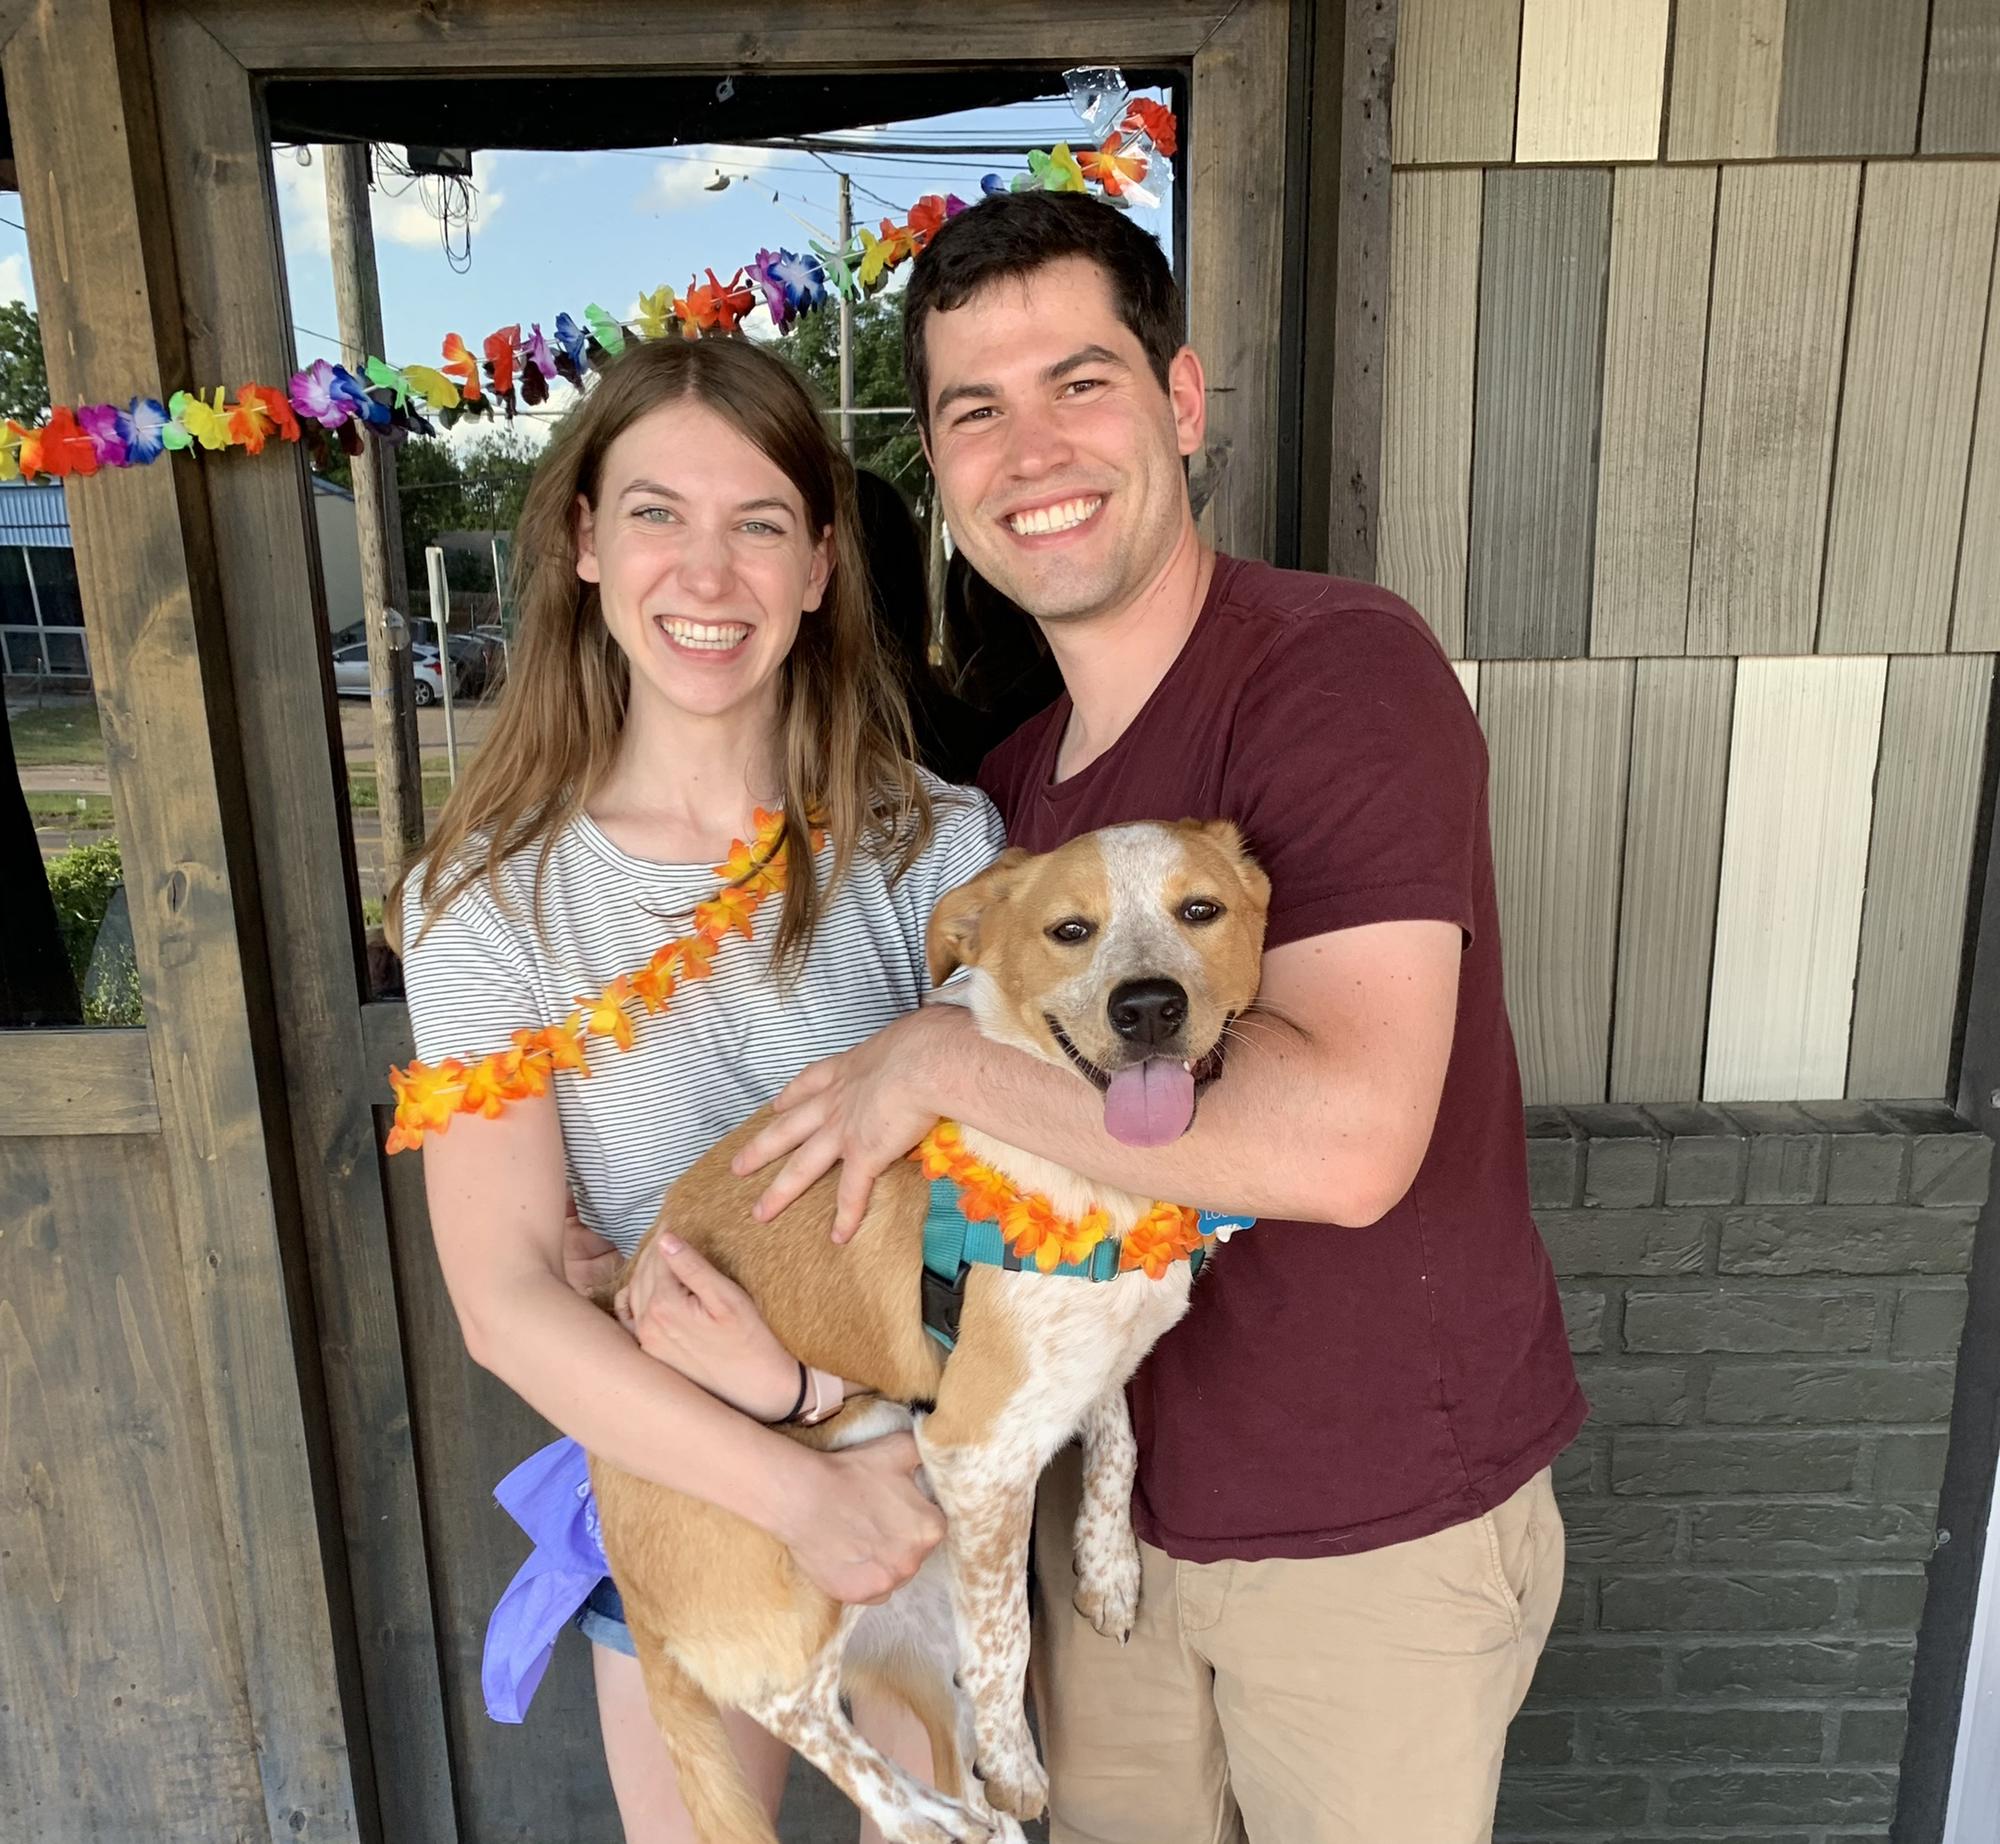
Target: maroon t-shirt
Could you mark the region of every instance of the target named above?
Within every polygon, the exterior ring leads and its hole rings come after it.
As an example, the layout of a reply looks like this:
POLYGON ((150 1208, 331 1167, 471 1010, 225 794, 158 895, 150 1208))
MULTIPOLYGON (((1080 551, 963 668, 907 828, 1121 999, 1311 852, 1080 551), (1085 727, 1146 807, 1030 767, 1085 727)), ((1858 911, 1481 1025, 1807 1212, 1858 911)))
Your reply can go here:
POLYGON ((1031 720, 987 759, 979 779, 1005 818, 1010 843, 1041 851, 1106 824, 1219 816, 1235 820, 1273 883, 1267 947, 1389 919, 1444 919, 1465 931, 1454 1039, 1433 1140, 1408 1195, 1367 1229, 1263 1219, 1225 1245, 1194 1291, 1191 1310, 1142 1367, 1130 1391, 1141 1456, 1133 1512, 1141 1536, 1181 1560, 1307 1557, 1364 1550, 1429 1534, 1495 1508, 1572 1440, 1587 1412, 1569 1354, 1552 1268, 1529 1211, 1521 1094, 1503 987, 1488 821, 1487 755, 1476 720, 1440 647, 1406 603, 1376 587, 1219 556, 1206 603, 1180 655, 1119 741, 1075 776, 1053 780, 1069 699, 1031 720))

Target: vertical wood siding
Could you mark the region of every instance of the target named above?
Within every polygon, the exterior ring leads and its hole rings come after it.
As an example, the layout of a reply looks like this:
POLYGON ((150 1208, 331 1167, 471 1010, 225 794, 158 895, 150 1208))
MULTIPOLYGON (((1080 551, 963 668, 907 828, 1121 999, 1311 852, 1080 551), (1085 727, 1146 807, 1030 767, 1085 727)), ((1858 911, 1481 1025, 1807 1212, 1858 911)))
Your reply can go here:
POLYGON ((1835 469, 1819 646, 1822 652, 1935 652, 1947 647, 1972 424, 2000 201, 2000 164, 1941 162, 1920 164, 1876 163, 1866 168, 1835 469))
POLYGON ((1623 168, 1615 178, 1590 641, 1591 654, 1669 656, 1685 651, 1705 337, 1717 186, 1716 168, 1623 168))
POLYGON ((1790 0, 1787 11, 1776 152, 1783 157, 1826 157, 1860 155, 1908 155, 1915 151, 1929 0, 1790 0))
POLYGON ((1508 1002, 1528 1102, 1599 1102, 1606 1092, 1634 668, 1629 661, 1495 662, 1481 664, 1480 711, 1491 754, 1491 814, 1508 1002))
POLYGON ((1509 160, 1514 141, 1522 0, 1400 0, 1392 129, 1392 161, 1397 165, 1488 163, 1509 160))
POLYGON ((1924 155, 1977 154, 2000 155, 2000 9, 1989 0, 1933 0, 1919 148, 1924 155))
POLYGON ((1994 662, 1983 656, 1896 657, 1889 664, 1856 986, 1847 1093, 1858 1097, 1929 1096, 1946 1094, 1990 693, 1994 662))
POLYGON ((1721 182, 1699 471, 1687 646, 1690 653, 1795 653, 1811 651, 1815 630, 1840 367, 1860 170, 1850 164, 1726 167, 1721 182))
POLYGON ((1883 658, 1757 659, 1738 661, 1704 1085, 1706 1100, 1812 1098, 1845 1093, 1852 1002, 1887 663, 1883 658))
POLYGON ((1482 182, 1477 169, 1401 172, 1392 179, 1391 312, 1387 340, 1383 441, 1383 486, 1378 548, 1378 579, 1412 602, 1454 657, 1465 650, 1466 565, 1473 424, 1473 392, 1482 182))
POLYGON ((1587 651, 1605 281, 1610 239, 1610 174, 1602 170, 1520 169, 1487 174, 1481 260, 1466 650, 1476 657, 1568 658, 1587 651))
POLYGON ((1669 0, 1526 0, 1522 21, 1515 157, 1520 162, 1651 161, 1658 155, 1664 94, 1669 0))
POLYGON ((1767 159, 1775 153, 1787 0, 1680 0, 1675 12, 1666 149, 1670 161, 1767 159))
POLYGON ((1735 664, 1728 659, 1640 660, 1635 669, 1632 751, 1626 815, 1609 1100, 1679 1101, 1699 1098, 1718 891, 1735 664))

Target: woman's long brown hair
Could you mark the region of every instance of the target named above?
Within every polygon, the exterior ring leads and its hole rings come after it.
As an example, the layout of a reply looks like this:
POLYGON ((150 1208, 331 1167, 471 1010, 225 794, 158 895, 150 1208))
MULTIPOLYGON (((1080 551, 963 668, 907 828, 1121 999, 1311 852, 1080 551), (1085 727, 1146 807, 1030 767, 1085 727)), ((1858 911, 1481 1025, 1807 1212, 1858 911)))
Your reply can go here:
POLYGON ((403 882, 422 865, 437 867, 424 881, 424 927, 480 877, 504 905, 496 874, 505 861, 537 848, 533 921, 540 930, 543 878, 559 830, 584 807, 612 769, 628 707, 630 667, 602 618, 597 587, 576 576, 577 498, 598 506, 603 458, 614 440, 638 418, 665 403, 694 400, 719 414, 785 473, 804 501, 809 537, 831 530, 835 560, 819 608, 806 614, 780 671, 779 701, 787 879, 772 961, 782 974, 796 969, 858 850, 892 857, 895 877, 911 865, 932 836, 933 810, 914 765, 910 723, 898 676, 879 642, 860 545, 851 463, 825 434, 808 386, 784 361, 739 337, 635 345, 608 365, 554 434, 527 491, 513 547, 513 584, 519 616, 508 677, 490 735, 449 798, 434 830, 385 905, 385 919, 400 920, 403 882), (798 869, 812 864, 808 816, 826 825, 835 853, 826 884, 798 869))

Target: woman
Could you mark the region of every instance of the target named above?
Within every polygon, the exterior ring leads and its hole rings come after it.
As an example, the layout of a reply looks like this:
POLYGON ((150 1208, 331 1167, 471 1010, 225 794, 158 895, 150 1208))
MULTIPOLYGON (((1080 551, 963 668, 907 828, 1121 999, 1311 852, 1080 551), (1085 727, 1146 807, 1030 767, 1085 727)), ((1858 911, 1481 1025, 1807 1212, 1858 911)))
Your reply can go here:
MULTIPOLYGON (((635 1278, 630 1305, 641 1344, 578 1291, 636 1243, 680 1171, 811 1062, 852 1044, 920 1000, 924 928, 936 897, 983 866, 1000 846, 998 819, 982 797, 935 781, 910 764, 908 721, 873 632, 847 462, 825 438, 807 390, 780 360, 740 340, 638 346, 610 366, 560 428, 531 486, 516 541, 522 631, 494 729, 400 896, 408 1001, 423 1062, 506 1052, 514 1032, 560 1024, 580 1003, 601 1032, 632 1021, 631 1048, 590 1040, 588 1080, 569 1073, 488 1118, 466 1113, 426 1146, 426 1186, 442 1270, 470 1352, 572 1439, 620 1468, 727 1507, 787 1542, 803 1572, 841 1600, 875 1600, 912 1574, 943 1528, 911 1477, 917 1457, 908 1436, 822 1455, 768 1429, 800 1408, 802 1374, 740 1294, 689 1250, 666 1250, 635 1278), (692 916, 744 916, 694 963, 657 951, 690 938, 692 916), (778 865, 743 849, 764 809, 783 809, 762 835, 778 865), (670 971, 648 989, 613 983, 647 967, 670 971)), ((675 1844, 692 1836, 608 1582, 587 1610, 607 1757, 629 1844, 675 1844)), ((732 1731, 747 1770, 775 1813, 788 1760, 779 1744, 740 1716, 732 1731)), ((920 1733, 903 1723, 905 1765, 928 1771, 920 1733)))

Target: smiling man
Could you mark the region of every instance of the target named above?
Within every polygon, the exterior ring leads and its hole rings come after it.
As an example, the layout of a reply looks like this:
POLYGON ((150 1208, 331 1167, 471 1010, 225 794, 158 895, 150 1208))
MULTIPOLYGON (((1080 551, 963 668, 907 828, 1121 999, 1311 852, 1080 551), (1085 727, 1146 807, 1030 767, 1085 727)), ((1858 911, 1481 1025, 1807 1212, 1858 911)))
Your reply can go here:
POLYGON ((1503 999, 1482 737, 1446 659, 1415 613, 1382 589, 1215 554, 1197 536, 1183 463, 1203 445, 1206 382, 1156 243, 1121 214, 1084 196, 1031 193, 991 198, 949 222, 916 262, 905 306, 906 371, 955 541, 985 578, 1036 617, 1062 670, 1067 694, 997 750, 980 775, 1016 843, 1036 851, 1118 821, 1232 818, 1273 881, 1260 999, 1197 1110, 1189 1072, 1163 1069, 1143 1104, 1082 1111, 1073 1075, 977 1038, 959 1007, 931 1007, 799 1078, 742 1166, 785 1155, 767 1211, 841 1161, 841 1223, 852 1231, 874 1176, 945 1115, 1131 1191, 1258 1217, 1230 1241, 1132 1387, 1143 1592, 1136 1631, 1123 1649, 1071 1610, 1074 1465, 1047 1476, 1038 1516, 1036 1681, 1058 1844, 1465 1844, 1490 1835, 1504 1736, 1552 1623, 1564 1545, 1547 1469, 1585 1417, 1550 1267, 1528 1209, 1518 1073, 1503 999))

